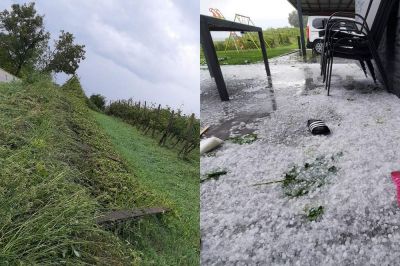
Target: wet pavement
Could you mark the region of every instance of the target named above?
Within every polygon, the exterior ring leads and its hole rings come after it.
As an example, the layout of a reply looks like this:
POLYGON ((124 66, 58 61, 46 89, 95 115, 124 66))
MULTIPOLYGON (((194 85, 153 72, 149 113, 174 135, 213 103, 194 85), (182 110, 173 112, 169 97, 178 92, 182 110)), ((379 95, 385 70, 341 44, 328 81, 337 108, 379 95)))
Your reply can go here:
MULTIPOLYGON (((219 97, 217 88, 206 67, 201 67, 201 127, 210 126, 206 136, 215 136, 225 140, 230 137, 239 136, 252 133, 257 126, 260 120, 268 116, 279 107, 276 100, 275 93, 275 89, 282 89, 296 86, 297 94, 302 95, 312 94, 317 91, 315 89, 324 87, 320 73, 319 56, 308 53, 307 57, 299 56, 297 52, 270 60, 270 66, 272 73, 272 77, 267 77, 263 63, 244 65, 222 66, 221 67, 230 97, 230 101, 222 102, 219 97)), ((348 89, 353 89, 355 85, 353 73, 362 78, 364 75, 360 68, 353 61, 341 60, 336 60, 332 77, 332 91, 336 90, 335 86, 339 85, 348 89)))

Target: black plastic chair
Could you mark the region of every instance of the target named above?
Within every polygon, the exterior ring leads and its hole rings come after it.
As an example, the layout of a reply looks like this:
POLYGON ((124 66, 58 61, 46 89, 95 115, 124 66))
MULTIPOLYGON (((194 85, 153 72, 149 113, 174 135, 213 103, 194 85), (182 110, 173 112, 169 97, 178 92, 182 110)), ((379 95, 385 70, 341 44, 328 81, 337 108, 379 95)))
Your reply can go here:
MULTIPOLYGON (((341 42, 340 45, 354 46, 355 42, 351 40, 354 35, 350 33, 355 31, 357 32, 363 30, 364 25, 361 25, 361 30, 359 30, 354 20, 350 20, 339 18, 334 18, 335 14, 339 14, 339 12, 336 12, 328 19, 326 24, 325 29, 322 33, 324 38, 323 46, 323 50, 321 58, 321 74, 324 77, 323 82, 325 82, 326 78, 326 67, 328 51, 328 48, 332 47, 331 43, 334 41, 336 42, 339 39, 347 38, 349 42, 345 43, 341 42), (335 30, 334 35, 331 35, 333 29, 335 30)), ((340 14, 353 14, 346 12, 340 12, 340 14)), ((354 16, 359 16, 358 14, 354 16)))
MULTIPOLYGON (((325 26, 323 51, 321 55, 321 75, 323 75, 323 80, 329 96, 330 90, 333 62, 334 57, 350 59, 359 61, 363 71, 367 75, 365 64, 367 66, 372 77, 376 83, 374 67, 371 60, 374 60, 380 74, 382 78, 383 84, 388 91, 392 91, 385 71, 376 47, 383 31, 383 27, 387 21, 388 16, 381 16, 379 10, 372 24, 375 30, 372 34, 366 20, 373 0, 371 0, 368 7, 365 17, 351 12, 334 12, 327 21, 325 26), (350 16, 359 21, 343 18, 350 16)), ((381 3, 379 8, 381 12, 391 7, 396 0, 389 0, 381 3)))
POLYGON ((325 87, 327 90, 329 96, 334 56, 335 57, 350 59, 359 61, 366 75, 366 71, 364 63, 366 63, 375 82, 376 80, 374 70, 371 60, 374 59, 375 62, 382 77, 385 88, 390 91, 389 85, 386 74, 369 31, 367 24, 354 21, 355 25, 361 26, 361 29, 350 32, 346 29, 337 29, 333 30, 336 24, 341 22, 335 22, 327 32, 326 37, 327 42, 325 48, 324 55, 324 80, 326 84, 325 87))

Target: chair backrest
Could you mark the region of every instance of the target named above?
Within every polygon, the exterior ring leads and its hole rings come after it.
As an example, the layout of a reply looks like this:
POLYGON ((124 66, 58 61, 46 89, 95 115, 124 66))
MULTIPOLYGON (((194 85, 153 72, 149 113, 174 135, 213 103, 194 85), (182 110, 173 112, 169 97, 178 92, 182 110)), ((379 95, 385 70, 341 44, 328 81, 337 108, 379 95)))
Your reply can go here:
POLYGON ((371 36, 376 46, 378 46, 385 28, 387 24, 389 17, 391 11, 394 5, 397 0, 355 0, 355 13, 362 15, 366 20, 368 27, 369 27, 371 36))
MULTIPOLYGON (((355 13, 360 15, 365 18, 366 21, 369 28, 371 29, 371 28, 373 24, 375 16, 376 18, 376 13, 379 7, 379 4, 381 0, 356 0, 355 3, 355 13)), ((355 20, 361 23, 362 23, 361 19, 357 17, 356 16, 355 20)))

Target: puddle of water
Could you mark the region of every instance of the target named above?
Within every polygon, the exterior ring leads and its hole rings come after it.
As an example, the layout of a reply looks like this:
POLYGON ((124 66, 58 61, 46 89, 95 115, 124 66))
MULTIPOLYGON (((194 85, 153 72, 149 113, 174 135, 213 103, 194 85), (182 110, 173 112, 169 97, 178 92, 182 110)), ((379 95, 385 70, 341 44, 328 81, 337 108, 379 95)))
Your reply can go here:
POLYGON ((257 94, 253 96, 256 98, 259 99, 266 99, 267 98, 267 94, 257 94))
POLYGON ((219 138, 223 140, 226 140, 232 136, 230 135, 241 136, 248 134, 254 133, 255 129, 251 127, 247 127, 246 125, 257 123, 257 119, 265 117, 269 115, 267 112, 263 114, 240 114, 236 116, 232 119, 227 120, 218 124, 211 125, 209 130, 207 132, 206 136, 214 136, 219 138))
POLYGON ((211 83, 209 79, 201 83, 202 90, 201 95, 201 120, 202 126, 210 126, 206 136, 215 136, 223 139, 227 139, 233 135, 238 136, 253 133, 254 131, 252 124, 256 123, 258 119, 266 116, 277 109, 277 105, 273 88, 272 79, 265 76, 265 71, 262 76, 259 72, 264 71, 263 67, 253 65, 245 66, 227 67, 225 70, 225 79, 230 97, 230 101, 224 102, 220 101, 216 87, 211 83), (239 71, 243 75, 236 75, 239 71), (257 68, 257 72, 252 70, 257 68), (242 124, 247 126, 240 126, 242 124))
POLYGON ((246 89, 245 89, 242 91, 250 93, 255 92, 256 92, 262 89, 261 87, 254 87, 246 89))

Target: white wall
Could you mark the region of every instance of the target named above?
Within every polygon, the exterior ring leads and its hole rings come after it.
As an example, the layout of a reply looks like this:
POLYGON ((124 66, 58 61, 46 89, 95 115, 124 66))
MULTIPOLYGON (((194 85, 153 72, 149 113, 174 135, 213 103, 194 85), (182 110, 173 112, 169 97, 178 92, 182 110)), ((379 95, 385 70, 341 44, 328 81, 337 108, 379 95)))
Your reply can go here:
POLYGON ((10 82, 14 80, 15 80, 19 79, 9 73, 5 71, 2 69, 0 69, 0 82, 10 82))
MULTIPOLYGON (((383 0, 372 0, 372 2, 370 10, 367 18, 366 18, 368 26, 371 29, 373 22, 380 4, 380 2, 383 0)), ((356 0, 355 3, 355 12, 360 15, 365 16, 368 6, 371 0, 356 0)), ((356 20, 361 22, 361 21, 356 19, 356 20)))

